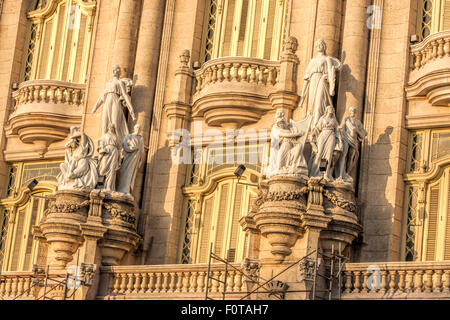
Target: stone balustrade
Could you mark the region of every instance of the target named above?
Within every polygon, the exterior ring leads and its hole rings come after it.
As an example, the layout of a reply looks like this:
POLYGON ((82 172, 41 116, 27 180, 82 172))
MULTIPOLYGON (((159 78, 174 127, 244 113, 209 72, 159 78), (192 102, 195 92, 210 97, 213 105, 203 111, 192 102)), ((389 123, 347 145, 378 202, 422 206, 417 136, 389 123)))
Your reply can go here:
POLYGON ((410 53, 413 60, 411 67, 412 70, 417 70, 421 68, 431 61, 438 58, 442 58, 445 56, 450 56, 450 32, 448 31, 433 34, 422 41, 418 44, 411 46, 411 49, 410 53))
POLYGON ((277 82, 277 76, 280 71, 280 62, 244 57, 227 57, 209 61, 202 66, 199 70, 195 71, 196 84, 195 91, 196 94, 200 92, 206 87, 212 84, 227 82, 239 82, 274 87, 277 82))
POLYGON ((407 97, 409 100, 420 99, 426 99, 434 106, 450 106, 450 94, 448 88, 450 85, 450 72, 448 66, 450 62, 450 31, 443 31, 429 36, 419 43, 411 46, 410 51, 410 70, 408 82, 406 87, 407 97))
POLYGON ((0 300, 32 300, 36 298, 35 294, 34 285, 34 274, 30 272, 4 272, 0 274, 0 300))
POLYGON ((15 102, 15 108, 23 104, 32 103, 42 103, 65 104, 79 106, 84 102, 85 96, 85 85, 53 80, 30 80, 32 81, 27 81, 20 84, 18 90, 13 93, 13 97, 15 102))
POLYGON ((400 262, 374 263, 347 263, 344 269, 342 292, 342 298, 347 299, 429 299, 450 298, 450 261, 440 262, 432 262, 400 262))
MULTIPOLYGON (((85 101, 86 89, 85 84, 78 84, 54 80, 30 80, 20 84, 18 88, 12 95, 14 105, 5 128, 7 136, 11 138, 18 137, 23 144, 35 144, 34 150, 41 158, 48 151, 48 147, 54 143, 65 139, 70 131, 70 127, 80 125, 84 110, 83 106, 85 101)), ((17 158, 23 159, 24 155, 17 151, 17 146, 14 146, 14 150, 7 150, 6 155, 11 162, 17 158)), ((31 157, 36 156, 31 153, 31 157)))
MULTIPOLYGON (((208 268, 208 264, 201 264, 199 265, 190 265, 126 266, 102 267, 101 272, 104 279, 105 287, 100 289, 99 299, 194 299, 205 299, 208 268)), ((233 268, 229 267, 227 271, 228 275, 226 279, 226 299, 239 299, 247 293, 246 288, 246 279, 244 275, 233 268)), ((209 296, 221 300, 224 289, 224 284, 210 279, 209 288, 209 296)), ((215 264, 211 265, 210 276, 223 281, 225 272, 225 264, 215 264)), ((233 264, 235 268, 240 269, 240 264, 233 264)))

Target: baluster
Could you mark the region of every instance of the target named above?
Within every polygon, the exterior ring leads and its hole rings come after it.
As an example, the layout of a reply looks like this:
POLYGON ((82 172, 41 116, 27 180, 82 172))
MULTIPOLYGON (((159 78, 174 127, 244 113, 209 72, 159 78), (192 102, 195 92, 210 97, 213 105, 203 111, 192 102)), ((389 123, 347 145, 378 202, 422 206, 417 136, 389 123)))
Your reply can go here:
POLYGON ((415 288, 414 292, 420 293, 421 291, 422 293, 423 281, 423 277, 424 271, 422 270, 418 270, 416 271, 415 280, 415 288))
POLYGON ((351 293, 352 289, 352 272, 350 271, 345 271, 345 288, 344 292, 347 293, 351 293))
POLYGON ((141 287, 139 293, 145 294, 147 292, 148 288, 149 273, 145 272, 143 273, 142 274, 142 278, 141 287))
POLYGON ((176 284, 176 273, 172 272, 171 271, 170 276, 169 291, 171 292, 175 292, 176 284))
POLYGON ((438 269, 435 273, 435 280, 433 286, 433 292, 438 293, 440 293, 442 290, 442 280, 443 270, 438 269))
POLYGON ((389 273, 389 291, 390 293, 394 293, 396 289, 396 280, 397 271, 395 270, 390 270, 389 273))
POLYGON ((218 67, 218 81, 221 82, 224 80, 224 66, 225 68, 224 64, 219 64, 218 67))
POLYGON ((203 89, 206 85, 206 69, 201 75, 201 89, 203 89))
POLYGON ((149 276, 148 292, 151 293, 155 291, 155 273, 151 272, 149 276))
POLYGON ((266 69, 265 66, 259 66, 259 72, 258 81, 258 85, 260 85, 264 84, 264 73, 266 69))
POLYGON ((431 56, 433 60, 437 58, 438 54, 438 45, 437 41, 433 41, 431 44, 432 48, 432 51, 431 56))
POLYGON ((225 63, 224 66, 225 66, 224 71, 224 76, 225 80, 230 81, 231 81, 231 77, 230 73, 232 64, 230 63, 225 63))
POLYGON ((182 292, 183 282, 183 272, 178 272, 176 273, 177 275, 177 281, 176 292, 182 292))
POLYGON ((191 274, 190 285, 189 292, 196 292, 198 284, 197 282, 197 278, 199 273, 197 272, 192 272, 191 274))
POLYGON ((202 78, 200 73, 196 73, 196 93, 200 92, 202 88, 202 78))
POLYGON ((6 281, 2 281, 4 282, 0 282, 0 298, 6 295, 5 293, 6 291, 6 281))
POLYGON ((48 92, 49 86, 43 86, 41 91, 40 94, 41 98, 40 96, 41 101, 46 102, 44 103, 48 103, 48 92))
POLYGON ((55 103, 57 102, 56 95, 56 87, 54 86, 50 86, 48 94, 50 104, 51 103, 55 103))
POLYGON ((125 273, 121 273, 120 276, 121 278, 120 293, 125 293, 126 291, 127 278, 127 274, 125 273))
POLYGON ((379 273, 381 273, 381 279, 380 288, 380 292, 384 294, 387 290, 387 275, 388 275, 386 270, 383 270, 379 273))
POLYGON ((215 83, 217 82, 218 78, 218 67, 219 66, 216 65, 212 66, 212 82, 215 83))
POLYGON ((197 292, 204 292, 205 288, 205 279, 206 273, 204 272, 199 272, 197 283, 197 292))
MULTIPOLYGON (((445 270, 445 280, 443 288, 443 292, 445 293, 449 293, 450 291, 450 270, 445 270)), ((0 291, 1 293, 1 288, 0 291)))
POLYGON ((135 294, 139 293, 141 289, 141 274, 139 273, 135 273, 134 276, 135 281, 134 286, 133 292, 131 293, 135 294))
POLYGON ((11 297, 16 297, 18 293, 18 280, 17 278, 13 278, 12 280, 11 293, 11 297))
POLYGON ((228 271, 227 280, 227 285, 226 292, 232 292, 234 291, 234 287, 235 275, 236 271, 232 270, 230 270, 228 271))
POLYGON ((189 287, 190 281, 191 272, 183 272, 183 286, 181 291, 183 292, 187 292, 189 291, 189 287))
POLYGON ((354 271, 354 291, 355 293, 359 293, 361 289, 361 285, 360 280, 361 271, 354 271))
POLYGON ((445 42, 444 39, 439 39, 438 41, 438 45, 437 54, 439 58, 442 58, 444 55, 444 46, 445 42))
POLYGON ((275 67, 269 67, 268 70, 268 75, 267 84, 274 85, 275 85, 275 78, 274 74, 275 70, 275 67))
POLYGON ((242 280, 242 275, 241 273, 236 271, 235 276, 235 283, 233 291, 236 292, 241 292, 242 290, 243 283, 242 280))
POLYGON ((248 82, 248 76, 247 71, 248 73, 249 64, 242 64, 242 70, 241 81, 248 82))
POLYGON ((25 297, 30 297, 32 296, 31 291, 31 278, 26 278, 23 285, 23 289, 25 293, 25 297))
POLYGON ((421 64, 422 68, 427 62, 427 57, 428 59, 427 54, 428 50, 426 48, 421 51, 422 55, 421 64))
POLYGON ((422 55, 420 51, 415 53, 415 65, 414 65, 417 70, 421 67, 421 63, 422 55))
POLYGON ((414 285, 414 270, 408 270, 406 273, 406 277, 405 292, 409 293, 413 291, 414 285))
POLYGON ((221 292, 221 293, 227 289, 224 286, 225 275, 225 271, 221 271, 220 274, 220 278, 217 278, 223 282, 220 282, 219 285, 219 292, 221 292))
POLYGON ((163 272, 163 277, 162 292, 168 292, 169 288, 169 273, 165 272, 164 274, 163 272))
POLYGON ((115 294, 119 293, 120 287, 120 282, 121 278, 119 274, 115 273, 113 273, 113 286, 112 293, 115 294))
POLYGON ((256 81, 256 72, 257 66, 255 65, 251 65, 250 68, 251 68, 250 79, 250 83, 255 83, 256 81))
POLYGON ((362 288, 361 292, 364 293, 368 293, 369 291, 367 287, 367 283, 369 275, 368 276, 368 272, 363 272, 363 277, 362 288))
POLYGON ((63 88, 59 87, 57 87, 56 100, 58 104, 62 104, 64 100, 64 95, 63 88))
POLYGON ((406 271, 404 270, 399 270, 398 272, 399 276, 398 285, 398 289, 400 293, 405 292, 405 281, 406 271))
POLYGON ((34 94, 34 100, 35 102, 39 102, 41 101, 41 97, 40 93, 41 93, 42 86, 39 85, 35 87, 34 94))
POLYGON ((234 63, 233 66, 233 73, 232 80, 238 81, 238 82, 240 81, 239 76, 239 69, 241 65, 240 63, 234 63))
POLYGON ((211 82, 212 76, 211 71, 211 67, 207 68, 206 72, 206 76, 205 81, 206 81, 205 85, 209 85, 211 82))
POLYGON ((24 292, 24 278, 19 278, 18 281, 17 291, 17 295, 22 295, 24 292))
POLYGON ((446 38, 445 41, 444 49, 444 53, 448 56, 450 55, 450 38, 446 38))
POLYGON ((134 283, 134 275, 132 272, 131 274, 127 274, 128 282, 125 294, 130 294, 132 292, 134 283))
POLYGON ((163 277, 162 273, 158 272, 159 273, 156 273, 155 291, 156 293, 160 293, 162 288, 161 289, 162 283, 162 275, 163 277))
POLYGON ((426 274, 425 289, 425 293, 431 293, 432 291, 433 283, 432 278, 433 274, 433 270, 426 270, 426 274))
MULTIPOLYGON (((211 280, 210 283, 211 288, 211 292, 218 292, 219 290, 219 282, 215 281, 216 280, 211 280)), ((220 279, 221 273, 220 271, 216 271, 213 273, 213 277, 216 279, 220 279)))
POLYGON ((73 95, 73 104, 78 106, 79 104, 80 106, 80 98, 81 90, 77 89, 78 90, 74 90, 73 95))

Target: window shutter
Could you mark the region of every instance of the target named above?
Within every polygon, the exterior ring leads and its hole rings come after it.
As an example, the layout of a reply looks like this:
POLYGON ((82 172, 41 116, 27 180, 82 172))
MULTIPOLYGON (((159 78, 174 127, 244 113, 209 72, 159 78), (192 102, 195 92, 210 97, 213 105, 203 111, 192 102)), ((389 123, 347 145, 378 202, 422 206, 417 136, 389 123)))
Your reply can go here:
POLYGON ((431 261, 435 259, 436 250, 437 232, 438 217, 439 197, 439 186, 430 188, 430 203, 429 207, 427 231, 426 246, 426 252, 425 261, 431 261))
POLYGON ((444 250, 444 260, 450 260, 450 180, 449 178, 448 185, 447 196, 449 199, 448 198, 446 217, 445 237, 444 250))
POLYGON ((220 256, 222 255, 222 249, 224 248, 225 232, 225 225, 227 216, 228 200, 228 196, 230 185, 225 183, 222 188, 220 194, 220 199, 217 218, 216 223, 215 238, 214 249, 214 253, 220 256))
POLYGON ((440 31, 450 30, 450 0, 445 0, 443 6, 443 13, 442 17, 443 21, 442 27, 444 29, 440 31))
MULTIPOLYGON (((77 41, 75 64, 73 79, 76 82, 81 83, 85 83, 85 74, 83 74, 83 56, 89 54, 87 48, 90 46, 85 44, 87 36, 87 16, 81 14, 80 28, 78 42, 77 41)), ((75 40, 74 43, 75 46, 75 40)))
POLYGON ((19 257, 21 257, 21 249, 22 241, 24 237, 24 231, 25 213, 25 209, 21 209, 23 210, 18 211, 17 224, 15 235, 14 245, 11 251, 15 253, 12 256, 11 268, 9 269, 12 271, 17 271, 19 261, 19 257))
MULTIPOLYGON (((70 47, 66 48, 66 52, 62 52, 63 48, 64 37, 64 33, 67 27, 68 27, 66 17, 66 4, 62 4, 58 11, 56 33, 54 36, 55 40, 53 44, 54 47, 52 52, 53 58, 51 69, 51 79, 58 79, 58 76, 60 63, 63 63, 64 59, 64 56, 66 56, 68 51, 70 52, 70 47)), ((66 31, 70 34, 73 32, 70 29, 66 31)))
POLYGON ((39 63, 39 67, 38 78, 41 79, 46 79, 47 77, 48 60, 51 53, 50 52, 51 39, 53 26, 53 23, 55 19, 53 16, 53 18, 48 20, 45 24, 43 33, 44 33, 42 41, 41 50, 41 54, 39 63))
POLYGON ((238 242, 239 228, 240 228, 239 221, 241 214, 242 203, 243 191, 243 185, 236 185, 236 191, 234 203, 233 215, 231 223, 232 223, 231 228, 231 234, 228 252, 228 260, 231 262, 235 262, 235 255, 238 242))
POLYGON ((268 59, 268 61, 271 57, 272 42, 273 38, 274 26, 276 10, 276 0, 270 0, 269 3, 269 8, 267 20, 267 28, 265 37, 264 50, 264 59, 268 59))
POLYGON ((205 200, 203 216, 203 222, 201 228, 202 229, 201 236, 199 252, 199 259, 198 263, 204 263, 208 262, 210 247, 210 242, 209 242, 211 227, 211 222, 213 211, 214 196, 209 198, 209 199, 205 200))
POLYGON ((247 28, 247 20, 249 5, 249 0, 243 0, 241 16, 240 21, 239 33, 238 38, 237 55, 239 56, 243 56, 244 52, 245 41, 245 37, 247 28))
POLYGON ((231 44, 233 32, 234 25, 235 5, 236 0, 229 0, 228 3, 227 11, 225 19, 226 19, 224 33, 223 43, 222 56, 230 56, 231 52, 231 44))
POLYGON ((253 31, 252 35, 251 54, 252 57, 257 57, 259 44, 261 19, 262 11, 262 1, 256 1, 255 17, 253 31))
POLYGON ((32 198, 32 210, 31 215, 32 213, 30 224, 27 231, 27 236, 28 236, 25 255, 24 265, 23 267, 23 271, 26 271, 31 270, 32 258, 31 256, 34 239, 33 240, 32 229, 33 227, 36 223, 38 212, 40 204, 40 200, 35 198, 32 198))

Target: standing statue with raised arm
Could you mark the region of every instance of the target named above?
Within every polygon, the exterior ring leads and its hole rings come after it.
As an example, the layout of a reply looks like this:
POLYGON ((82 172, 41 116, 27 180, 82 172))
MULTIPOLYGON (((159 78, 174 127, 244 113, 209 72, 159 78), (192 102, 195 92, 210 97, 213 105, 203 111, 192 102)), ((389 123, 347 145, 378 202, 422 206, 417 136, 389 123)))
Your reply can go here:
POLYGON ((318 55, 311 60, 307 67, 304 78, 304 84, 301 95, 302 97, 300 105, 307 99, 308 113, 312 115, 312 129, 316 126, 320 118, 325 114, 327 106, 333 106, 332 98, 335 94, 336 71, 340 69, 341 65, 340 61, 332 57, 326 56, 326 42, 322 39, 316 40, 315 47, 318 55))
POLYGON ((350 107, 349 110, 350 116, 346 117, 341 132, 343 140, 343 150, 336 168, 336 176, 341 179, 345 182, 353 183, 353 179, 350 175, 358 160, 359 156, 359 152, 360 142, 362 142, 367 135, 367 133, 362 124, 356 117, 356 107, 350 107))
POLYGON ((136 117, 134 113, 134 109, 131 101, 130 88, 133 84, 131 79, 120 79, 121 69, 119 66, 115 65, 113 68, 113 79, 108 82, 103 93, 98 100, 92 111, 93 115, 103 103, 102 124, 102 133, 103 135, 107 133, 109 124, 114 124, 117 136, 120 142, 125 136, 129 134, 126 118, 122 109, 125 106, 133 120, 136 121, 136 117))

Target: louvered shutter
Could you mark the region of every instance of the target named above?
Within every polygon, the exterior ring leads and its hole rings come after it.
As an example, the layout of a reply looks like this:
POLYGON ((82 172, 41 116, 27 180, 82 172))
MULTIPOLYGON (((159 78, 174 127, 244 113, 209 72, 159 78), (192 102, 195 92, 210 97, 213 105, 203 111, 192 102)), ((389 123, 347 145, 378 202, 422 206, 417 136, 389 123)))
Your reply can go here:
POLYGON ((55 19, 53 16, 52 18, 48 20, 45 24, 43 32, 43 36, 41 48, 41 54, 39 62, 38 74, 38 78, 41 79, 46 79, 47 77, 48 62, 49 58, 53 51, 50 50, 53 27, 53 24, 55 19))
MULTIPOLYGON (((66 13, 67 8, 66 4, 62 4, 58 9, 57 20, 56 34, 54 36, 54 43, 52 43, 53 50, 51 52, 53 59, 51 67, 51 79, 59 79, 59 67, 64 58, 63 56, 67 55, 67 51, 70 51, 70 48, 64 52, 62 52, 64 45, 64 34, 67 28, 66 13)), ((67 30, 71 34, 74 30, 67 30)))
POLYGON ((450 0, 444 0, 443 6, 442 8, 443 12, 442 17, 443 21, 442 26, 442 30, 440 31, 450 30, 450 0))
POLYGON ((25 252, 25 258, 23 267, 23 271, 27 271, 31 270, 32 264, 32 251, 34 239, 33 240, 32 229, 36 222, 40 204, 40 200, 35 198, 32 198, 32 203, 31 220, 29 225, 27 229, 27 233, 26 236, 28 237, 25 252))
MULTIPOLYGON (((76 53, 74 70, 73 81, 80 83, 85 83, 85 78, 83 62, 83 57, 89 55, 88 49, 90 45, 86 43, 87 35, 87 16, 81 14, 80 28, 78 40, 76 44, 76 53)), ((75 42, 74 45, 75 47, 75 42)))
POLYGON ((247 20, 249 8, 249 0, 243 0, 242 4, 242 8, 240 22, 238 38, 237 51, 237 56, 243 56, 244 52, 245 43, 245 39, 247 27, 247 20))
POLYGON ((208 262, 209 253, 210 247, 210 242, 209 242, 211 227, 211 221, 213 213, 213 209, 214 197, 209 197, 211 198, 205 199, 204 205, 203 220, 201 227, 202 230, 201 235, 199 252, 199 256, 198 263, 204 263, 208 262))
POLYGON ((235 10, 236 0, 229 0, 225 19, 226 19, 223 39, 223 43, 222 56, 230 56, 231 54, 232 37, 233 33, 234 25, 234 20, 235 10))
POLYGON ((450 260, 450 179, 449 177, 447 195, 448 199, 446 217, 445 235, 444 252, 444 260, 450 260))
POLYGON ((220 193, 220 198, 217 217, 215 230, 214 253, 220 256, 222 255, 222 251, 224 247, 225 233, 227 214, 230 184, 226 184, 222 186, 220 193))
POLYGON ((26 214, 25 213, 25 209, 23 209, 18 211, 17 215, 17 225, 15 235, 14 244, 12 249, 13 255, 12 253, 11 271, 17 271, 18 267, 19 259, 21 256, 21 249, 22 243, 24 236, 24 226, 26 214))
POLYGON ((262 58, 269 60, 271 57, 272 42, 273 38, 274 26, 276 10, 276 0, 270 0, 269 3, 269 7, 267 19, 267 27, 265 36, 264 51, 264 57, 262 58))
POLYGON ((233 215, 231 221, 231 233, 230 242, 228 248, 228 260, 231 262, 235 262, 237 248, 239 232, 240 226, 239 221, 241 214, 242 203, 243 193, 243 185, 236 185, 236 192, 234 202, 233 215))
POLYGON ((426 243, 426 251, 425 260, 430 261, 435 260, 437 239, 438 216, 439 210, 438 212, 439 202, 439 186, 435 186, 430 188, 430 200, 428 216, 427 232, 426 243))

